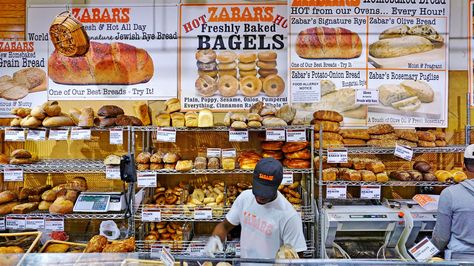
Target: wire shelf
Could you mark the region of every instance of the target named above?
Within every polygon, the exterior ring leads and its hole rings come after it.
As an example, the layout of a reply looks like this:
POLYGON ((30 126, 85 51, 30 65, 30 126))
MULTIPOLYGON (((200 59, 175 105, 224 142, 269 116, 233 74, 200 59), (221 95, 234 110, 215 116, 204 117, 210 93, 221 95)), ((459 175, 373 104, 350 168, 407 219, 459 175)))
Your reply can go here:
MULTIPOLYGON (((192 169, 191 171, 183 172, 175 170, 167 169, 162 169, 158 170, 150 170, 136 171, 139 172, 151 172, 159 174, 253 174, 254 170, 234 169, 234 170, 212 169, 192 169)), ((284 168, 284 172, 292 173, 297 174, 301 173, 302 174, 310 174, 312 170, 310 168, 304 169, 284 168)))
POLYGON ((73 159, 48 159, 46 160, 41 160, 35 163, 30 164, 14 165, 0 165, 0 171, 2 171, 6 168, 17 168, 23 169, 24 173, 96 173, 105 172, 106 168, 102 160, 73 159))
POLYGON ((24 214, 8 214, 3 216, 17 219, 30 218, 63 218, 69 220, 79 220, 83 219, 92 220, 103 220, 110 219, 114 220, 125 219, 125 212, 120 212, 98 213, 81 213, 65 214, 61 215, 51 214, 48 212, 35 211, 30 213, 24 214))
POLYGON ((357 186, 400 186, 404 187, 409 186, 448 186, 456 184, 457 183, 451 182, 446 182, 448 183, 443 182, 421 181, 398 181, 378 182, 374 182, 352 181, 323 181, 322 180, 321 185, 334 185, 357 186))
POLYGON ((82 129, 89 129, 92 131, 108 131, 112 129, 120 129, 125 131, 130 130, 128 129, 132 127, 124 126, 103 127, 90 127, 90 128, 74 126, 70 127, 52 127, 54 128, 46 127, 33 127, 35 128, 20 127, 0 126, 0 130, 18 130, 22 129, 27 130, 48 130, 52 129, 57 130, 61 130, 82 129))
MULTIPOLYGON (((154 132, 158 130, 156 129, 162 128, 166 128, 166 129, 170 128, 174 129, 178 132, 200 132, 219 131, 223 131, 225 132, 231 130, 232 128, 224 126, 219 126, 207 128, 200 128, 194 127, 196 128, 186 127, 166 127, 148 126, 145 126, 141 127, 132 127, 132 130, 136 132, 154 132)), ((277 127, 271 127, 247 128, 248 131, 264 131, 268 129, 280 128, 293 130, 296 129, 302 130, 313 129, 313 127, 305 125, 291 125, 293 126, 277 127)))
MULTIPOLYGON (((454 146, 438 147, 416 147, 412 148, 413 152, 418 154, 423 153, 457 153, 464 152, 466 145, 452 145, 454 146)), ((390 148, 370 147, 341 147, 341 149, 347 149, 348 154, 393 154, 395 150, 395 147, 390 148)), ((315 149, 315 153, 319 153, 319 149, 315 149)), ((324 155, 328 150, 323 150, 324 155)))

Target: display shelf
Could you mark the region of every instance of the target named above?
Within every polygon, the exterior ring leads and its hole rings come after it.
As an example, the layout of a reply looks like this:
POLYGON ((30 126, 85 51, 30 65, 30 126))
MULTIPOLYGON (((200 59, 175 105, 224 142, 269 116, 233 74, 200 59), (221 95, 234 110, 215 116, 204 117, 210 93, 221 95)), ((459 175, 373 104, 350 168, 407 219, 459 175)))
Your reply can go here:
MULTIPOLYGON (((138 173, 143 172, 153 172, 159 174, 253 174, 254 170, 234 169, 234 170, 212 169, 204 169, 202 170, 198 169, 194 169, 190 171, 184 172, 179 171, 175 170, 165 169, 161 169, 159 170, 149 170, 137 171, 138 173)), ((310 168, 306 169, 302 169, 284 168, 284 172, 286 173, 303 174, 310 174, 312 170, 310 168)))
MULTIPOLYGON (((413 152, 418 154, 423 153, 455 153, 464 152, 466 145, 451 145, 453 146, 439 147, 416 147, 412 148, 413 152)), ((334 149, 347 149, 348 154, 393 154, 395 150, 395 147, 390 148, 370 147, 340 147, 334 149)), ((319 153, 319 149, 315 149, 315 153, 319 153)), ((323 154, 327 152, 327 150, 323 150, 323 154)))
POLYGON ((125 211, 120 212, 98 213, 83 213, 61 214, 63 215, 55 214, 50 214, 49 212, 35 211, 30 213, 24 214, 8 214, 0 217, 8 217, 20 219, 25 218, 63 218, 67 220, 79 220, 83 219, 88 220, 94 219, 99 220, 105 220, 109 219, 116 220, 125 218, 125 211))
POLYGON ((88 127, 90 128, 74 126, 58 127, 33 127, 35 128, 20 127, 0 126, 0 130, 21 130, 19 129, 28 130, 52 130, 50 129, 57 130, 67 130, 76 129, 80 130, 85 129, 89 129, 92 131, 108 131, 111 129, 117 129, 128 130, 132 127, 128 126, 124 126, 104 127, 88 127))
POLYGON ((24 173, 92 173, 105 172, 106 168, 102 160, 73 159, 49 159, 45 160, 41 160, 37 162, 31 164, 11 165, 0 165, 0 172, 7 168, 23 169, 24 173))
POLYGON ((377 182, 373 182, 353 181, 322 181, 322 185, 334 185, 357 186, 449 186, 455 184, 457 184, 453 182, 443 182, 421 181, 399 181, 377 182))
MULTIPOLYGON (((141 127, 132 127, 132 130, 136 132, 153 132, 158 131, 156 130, 160 128, 165 129, 174 129, 178 132, 202 132, 217 131, 221 131, 226 132, 232 129, 232 128, 224 126, 219 126, 206 128, 190 127, 167 127, 147 126, 143 126, 141 127)), ((264 131, 268 129, 273 129, 277 128, 294 130, 295 129, 312 129, 313 127, 305 125, 290 125, 292 126, 276 127, 267 127, 251 128, 247 128, 248 131, 264 131)), ((240 129, 235 129, 238 130, 240 129)))

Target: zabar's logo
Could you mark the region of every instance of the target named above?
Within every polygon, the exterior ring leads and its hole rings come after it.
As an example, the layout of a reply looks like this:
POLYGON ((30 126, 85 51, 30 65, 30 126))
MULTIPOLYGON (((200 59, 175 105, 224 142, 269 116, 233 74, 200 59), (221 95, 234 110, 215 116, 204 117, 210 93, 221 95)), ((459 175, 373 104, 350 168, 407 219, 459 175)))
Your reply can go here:
POLYGON ((362 0, 294 0, 292 4, 292 6, 359 6, 361 1, 362 0))
POLYGON ((260 179, 268 180, 269 181, 273 181, 274 177, 275 176, 269 175, 265 175, 267 174, 260 173, 259 176, 260 179))
POLYGON ((72 14, 83 23, 128 23, 130 20, 130 8, 72 8, 72 14))
POLYGON ((0 52, 33 52, 34 50, 34 42, 0 42, 0 52))
POLYGON ((237 7, 209 7, 208 11, 210 15, 209 22, 272 22, 274 17, 273 15, 274 7, 237 7))

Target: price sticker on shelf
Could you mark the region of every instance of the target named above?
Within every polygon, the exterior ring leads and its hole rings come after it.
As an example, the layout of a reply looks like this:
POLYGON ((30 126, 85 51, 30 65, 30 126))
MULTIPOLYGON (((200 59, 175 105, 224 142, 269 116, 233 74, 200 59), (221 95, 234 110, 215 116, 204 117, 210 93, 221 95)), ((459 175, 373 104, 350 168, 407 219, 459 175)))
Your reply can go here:
POLYGON ((207 158, 220 158, 221 156, 221 149, 219 148, 207 148, 207 158))
POLYGON ((121 179, 120 172, 120 166, 112 166, 108 165, 107 167, 106 165, 106 179, 115 180, 119 180, 121 179))
POLYGON ((287 142, 303 142, 307 140, 306 137, 306 133, 304 129, 287 129, 286 132, 286 138, 287 142))
POLYGON ((23 182, 23 175, 24 177, 23 169, 21 168, 11 168, 8 167, 4 168, 4 182, 23 182))
POLYGON ((167 266, 171 266, 175 265, 175 260, 171 253, 170 248, 166 246, 163 246, 161 250, 160 260, 167 266))
POLYGON ((141 188, 142 187, 156 187, 157 185, 157 174, 153 172, 138 172, 137 175, 137 186, 141 188))
POLYGON ((45 218, 44 220, 44 224, 45 230, 50 231, 64 231, 64 218, 62 217, 56 217, 54 218, 45 218))
POLYGON ((0 231, 5 231, 6 229, 5 221, 5 217, 0 217, 0 231))
POLYGON ((396 144, 396 146, 394 152, 394 156, 401 158, 408 161, 411 161, 413 156, 413 150, 407 147, 396 144))
POLYGON ((326 189, 326 198, 331 199, 346 199, 347 197, 347 186, 333 185, 328 185, 326 189))
POLYGON ((235 158, 237 154, 236 151, 236 149, 222 149, 222 158, 235 158))
POLYGON ((266 141, 285 141, 286 133, 287 132, 283 129, 267 129, 266 132, 266 141))
POLYGON ((68 129, 50 129, 48 139, 51 140, 55 140, 59 141, 62 140, 66 140, 68 139, 69 131, 68 129))
POLYGON ((361 186, 360 197, 362 199, 380 199, 381 197, 381 186, 361 186))
POLYGON ((379 103, 379 91, 377 90, 373 90, 358 89, 356 92, 355 104, 370 105, 380 104, 379 103))
POLYGON ((157 131, 157 136, 156 134, 157 140, 157 141, 164 142, 170 142, 175 143, 176 141, 176 129, 172 128, 159 128, 157 131))
POLYGON ((45 225, 44 219, 42 218, 32 217, 28 217, 24 220, 26 220, 25 224, 25 228, 28 229, 32 229, 36 230, 39 229, 44 229, 45 225))
POLYGON ((40 141, 46 140, 46 130, 37 130, 29 129, 27 135, 27 140, 40 141))
POLYGON ((160 222, 161 220, 161 210, 159 209, 150 209, 146 208, 148 209, 143 209, 141 215, 141 221, 146 222, 160 222))
POLYGON ((418 243, 416 245, 409 249, 410 254, 419 262, 426 262, 439 252, 439 251, 435 245, 426 237, 418 243))
POLYGON ((8 217, 7 215, 6 220, 6 229, 19 230, 24 230, 26 226, 26 222, 25 218, 8 217))
POLYGON ((327 156, 327 163, 347 163, 348 161, 348 154, 347 149, 328 149, 327 156))
POLYGON ((16 142, 24 142, 25 140, 25 131, 22 129, 6 129, 5 132, 5 141, 16 142))
POLYGON ((194 219, 197 220, 210 220, 213 218, 212 209, 213 208, 196 208, 194 211, 194 219))
POLYGON ((293 179, 293 173, 289 172, 284 172, 283 174, 283 178, 281 184, 282 185, 289 185, 293 184, 294 180, 293 179))
POLYGON ((113 145, 122 145, 123 143, 123 129, 119 128, 114 128, 109 130, 109 143, 113 145))
POLYGON ((229 132, 229 142, 248 142, 249 138, 248 130, 244 130, 230 129, 229 132))
POLYGON ((91 138, 91 130, 89 129, 72 129, 70 139, 73 140, 90 140, 91 138))

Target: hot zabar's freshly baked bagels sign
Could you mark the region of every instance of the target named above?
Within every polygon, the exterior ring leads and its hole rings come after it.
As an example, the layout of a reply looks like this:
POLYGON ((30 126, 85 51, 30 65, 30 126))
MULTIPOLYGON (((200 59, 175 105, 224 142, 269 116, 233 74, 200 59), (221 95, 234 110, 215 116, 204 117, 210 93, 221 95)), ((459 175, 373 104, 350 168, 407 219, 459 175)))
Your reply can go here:
POLYGON ((216 0, 214 3, 198 4, 185 3, 180 5, 179 46, 179 92, 183 109, 188 110, 207 108, 215 110, 240 110, 248 108, 257 101, 261 101, 281 106, 288 102, 287 69, 287 33, 288 27, 286 2, 280 3, 224 3, 216 0))

